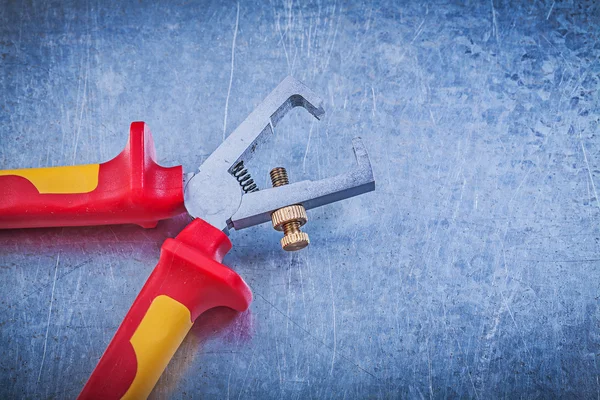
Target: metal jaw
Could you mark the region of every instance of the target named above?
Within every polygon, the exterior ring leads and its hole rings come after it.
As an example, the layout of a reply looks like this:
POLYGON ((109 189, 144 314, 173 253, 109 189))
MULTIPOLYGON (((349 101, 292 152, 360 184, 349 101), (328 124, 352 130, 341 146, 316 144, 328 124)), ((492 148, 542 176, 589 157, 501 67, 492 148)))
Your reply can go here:
POLYGON ((250 193, 244 193, 238 182, 232 174, 233 168, 241 161, 247 162, 252 157, 258 146, 266 140, 278 122, 294 107, 301 106, 318 119, 324 112, 321 99, 303 84, 289 75, 263 101, 226 139, 207 159, 200 167, 198 172, 188 179, 185 185, 184 200, 188 213, 193 217, 198 217, 227 233, 230 228, 240 229, 269 221, 272 212, 288 205, 303 204, 306 209, 313 208, 351 197, 374 190, 375 186, 372 170, 366 150, 359 137, 352 140, 357 162, 357 167, 344 174, 316 181, 303 181, 275 188, 264 189, 250 193))

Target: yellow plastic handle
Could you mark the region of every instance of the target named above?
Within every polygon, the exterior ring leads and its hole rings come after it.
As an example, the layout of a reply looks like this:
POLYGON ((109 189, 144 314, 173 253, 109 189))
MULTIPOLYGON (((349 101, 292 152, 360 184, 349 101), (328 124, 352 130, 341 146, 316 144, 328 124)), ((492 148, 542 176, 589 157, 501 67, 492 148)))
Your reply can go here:
POLYGON ((153 300, 143 319, 130 340, 135 352, 137 360, 137 370, 134 380, 122 399, 142 399, 148 397, 172 357, 192 326, 190 311, 187 307, 175 300, 165 295, 160 295, 153 300))
POLYGON ((17 176, 22 177, 30 181, 37 189, 40 194, 71 194, 88 193, 94 190, 98 186, 99 164, 86 164, 88 165, 67 166, 6 170, 0 170, 0 176, 17 176))

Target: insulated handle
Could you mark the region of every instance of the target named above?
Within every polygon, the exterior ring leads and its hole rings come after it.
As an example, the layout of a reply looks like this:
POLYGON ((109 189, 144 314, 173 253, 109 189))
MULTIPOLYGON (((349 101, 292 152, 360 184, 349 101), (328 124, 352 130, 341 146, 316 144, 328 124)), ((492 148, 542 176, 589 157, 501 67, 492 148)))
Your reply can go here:
POLYGON ((0 170, 0 229, 17 228, 96 225, 134 223, 148 228, 156 226, 159 220, 169 218, 185 211, 183 203, 183 176, 182 167, 162 167, 155 162, 154 144, 150 131, 144 122, 132 122, 130 129, 130 137, 127 146, 116 158, 102 164, 9 170, 0 170))
POLYGON ((220 263, 225 254, 231 249, 231 243, 223 232, 200 219, 195 219, 174 239, 167 239, 163 244, 158 264, 148 279, 79 396, 79 399, 138 399, 148 397, 157 381, 197 317, 205 311, 216 306, 226 306, 239 311, 246 311, 252 299, 251 291, 240 276, 220 263))

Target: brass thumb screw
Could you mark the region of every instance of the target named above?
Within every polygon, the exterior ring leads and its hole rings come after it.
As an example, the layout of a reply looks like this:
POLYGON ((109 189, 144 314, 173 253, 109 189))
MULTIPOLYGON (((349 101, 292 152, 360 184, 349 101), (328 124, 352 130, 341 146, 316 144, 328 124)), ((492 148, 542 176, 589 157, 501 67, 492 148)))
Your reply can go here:
MULTIPOLYGON (((296 251, 305 248, 310 243, 308 234, 299 229, 308 221, 305 208, 300 204, 280 208, 271 214, 273 229, 284 232, 284 236, 281 240, 281 245, 284 251, 296 251)), ((289 184, 287 173, 284 167, 278 167, 270 170, 270 175, 273 187, 277 187, 289 184)))

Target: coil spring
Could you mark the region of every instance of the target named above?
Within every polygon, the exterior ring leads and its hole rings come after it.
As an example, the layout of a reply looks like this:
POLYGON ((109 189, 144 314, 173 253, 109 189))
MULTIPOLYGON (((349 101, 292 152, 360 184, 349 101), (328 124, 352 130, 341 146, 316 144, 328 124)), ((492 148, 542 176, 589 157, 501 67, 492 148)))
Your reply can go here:
POLYGON ((231 173, 236 179, 242 188, 245 193, 255 192, 259 190, 247 169, 245 169, 243 161, 239 161, 233 168, 231 173))

